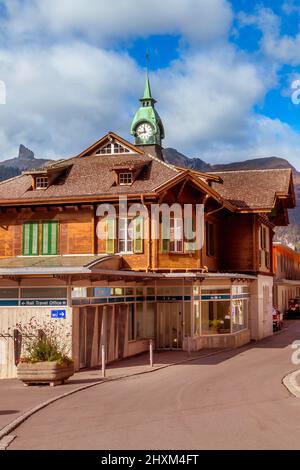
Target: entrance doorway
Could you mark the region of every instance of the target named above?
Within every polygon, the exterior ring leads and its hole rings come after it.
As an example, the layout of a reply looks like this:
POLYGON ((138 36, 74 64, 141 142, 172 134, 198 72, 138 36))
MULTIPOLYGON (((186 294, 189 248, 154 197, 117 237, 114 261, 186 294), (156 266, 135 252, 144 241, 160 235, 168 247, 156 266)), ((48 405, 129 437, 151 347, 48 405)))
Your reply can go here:
POLYGON ((183 311, 181 303, 175 303, 171 302, 169 303, 158 303, 157 306, 156 331, 156 344, 157 349, 170 349, 175 350, 182 349, 183 327, 183 311))
POLYGON ((126 347, 127 343, 126 340, 128 332, 128 305, 120 304, 112 306, 108 305, 102 306, 93 306, 81 307, 78 309, 79 319, 79 367, 82 368, 96 367, 101 365, 101 347, 105 344, 106 356, 106 361, 111 362, 118 359, 122 359, 125 355, 126 347))

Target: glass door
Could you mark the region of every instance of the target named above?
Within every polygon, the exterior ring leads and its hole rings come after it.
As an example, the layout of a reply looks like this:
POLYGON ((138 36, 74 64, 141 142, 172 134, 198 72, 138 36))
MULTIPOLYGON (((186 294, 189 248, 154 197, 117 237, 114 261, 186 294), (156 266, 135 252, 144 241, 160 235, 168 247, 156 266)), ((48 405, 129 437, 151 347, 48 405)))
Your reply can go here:
POLYGON ((157 349, 181 349, 182 347, 183 324, 182 305, 181 303, 157 303, 157 349))

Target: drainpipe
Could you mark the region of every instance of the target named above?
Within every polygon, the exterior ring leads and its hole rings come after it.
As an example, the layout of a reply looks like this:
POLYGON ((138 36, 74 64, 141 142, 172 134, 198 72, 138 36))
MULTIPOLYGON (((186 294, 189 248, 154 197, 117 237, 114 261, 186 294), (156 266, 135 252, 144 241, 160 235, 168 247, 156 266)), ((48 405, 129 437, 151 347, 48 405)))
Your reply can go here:
POLYGON ((219 208, 207 213, 206 215, 210 215, 215 213, 218 212, 224 208, 224 204, 225 204, 223 200, 221 207, 219 207, 219 208))

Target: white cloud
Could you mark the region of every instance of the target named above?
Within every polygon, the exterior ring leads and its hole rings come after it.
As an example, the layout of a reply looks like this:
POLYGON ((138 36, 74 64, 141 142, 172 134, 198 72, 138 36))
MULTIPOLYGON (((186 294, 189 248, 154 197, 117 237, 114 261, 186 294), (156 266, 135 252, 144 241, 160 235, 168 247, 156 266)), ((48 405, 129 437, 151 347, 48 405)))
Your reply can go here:
POLYGON ((209 41, 226 37, 232 21, 232 11, 228 0, 154 0, 150 2, 146 0, 42 0, 5 0, 7 10, 9 18, 6 30, 8 34, 29 37, 37 32, 52 35, 56 37, 77 34, 105 43, 108 41, 132 38, 139 36, 145 37, 150 34, 177 34, 182 35, 190 41, 209 41))
MULTIPOLYGON (((261 41, 261 49, 265 56, 282 64, 299 65, 300 63, 300 31, 293 36, 285 34, 281 36, 281 19, 271 9, 259 7, 254 15, 249 15, 242 13, 238 15, 241 25, 249 25, 256 26, 263 34, 261 41)), ((300 13, 300 7, 296 8, 293 3, 285 3, 283 7, 286 13, 300 13)))
POLYGON ((240 141, 244 141, 248 130, 247 118, 254 104, 261 100, 266 90, 263 76, 255 66, 238 55, 233 48, 228 47, 212 51, 208 54, 195 54, 185 58, 185 60, 175 63, 172 69, 158 74, 160 82, 157 86, 161 95, 161 102, 160 106, 166 123, 167 137, 167 143, 171 145, 175 141, 181 146, 189 146, 191 150, 208 148, 213 141, 234 142, 238 145, 240 141))
POLYGON ((293 165, 300 171, 300 137, 299 133, 293 130, 288 124, 283 122, 279 119, 272 119, 262 115, 254 115, 247 118, 248 131, 247 136, 242 144, 236 145, 232 142, 223 143, 219 141, 213 141, 211 148, 205 150, 201 155, 204 159, 213 163, 218 162, 220 163, 232 161, 241 161, 251 158, 257 158, 275 156, 287 159, 293 165))
MULTIPOLYGON (((18 145, 22 143, 31 148, 40 156, 60 157, 76 154, 111 129, 129 139, 130 124, 143 88, 144 73, 133 60, 124 53, 108 48, 120 40, 156 34, 176 33, 195 46, 205 43, 210 47, 195 47, 181 53, 180 59, 151 75, 153 94, 158 100, 157 108, 164 122, 166 130, 165 146, 171 146, 191 156, 199 156, 211 162, 233 161, 253 157, 275 155, 289 158, 297 167, 300 154, 300 137, 286 123, 253 113, 253 106, 263 100, 268 89, 276 83, 276 65, 255 62, 253 58, 229 45, 226 39, 232 18, 231 8, 225 0, 164 0, 153 0, 150 4, 144 0, 96 0, 83 1, 33 0, 6 0, 9 15, 2 25, 8 47, 0 49, 0 79, 5 81, 7 86, 7 105, 0 105, 0 159, 15 156, 18 145)), ((259 16, 259 26, 264 32, 264 39, 278 39, 279 19, 269 10, 264 10, 259 16)), ((258 16, 240 16, 240 22, 258 25, 258 16)))
POLYGON ((112 129, 120 131, 127 129, 131 108, 131 98, 142 85, 142 78, 135 63, 127 56, 106 51, 81 43, 74 43, 67 46, 56 46, 45 49, 31 49, 8 51, 0 51, 0 75, 7 85, 7 104, 0 107, 0 121, 3 134, 0 138, 1 158, 15 155, 17 145, 21 142, 32 147, 40 155, 66 155, 79 152, 93 141, 100 137, 102 133, 112 129))

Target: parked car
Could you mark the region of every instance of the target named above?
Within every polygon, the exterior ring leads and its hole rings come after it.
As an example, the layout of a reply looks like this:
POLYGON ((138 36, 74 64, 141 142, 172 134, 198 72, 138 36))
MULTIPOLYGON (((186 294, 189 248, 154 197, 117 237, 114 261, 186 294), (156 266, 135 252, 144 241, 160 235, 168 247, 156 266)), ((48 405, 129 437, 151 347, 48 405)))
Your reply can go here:
POLYGON ((280 331, 283 327, 283 316, 281 312, 275 307, 274 306, 272 310, 273 320, 273 332, 275 332, 280 331))
POLYGON ((296 318, 300 317, 300 297, 295 297, 297 298, 289 299, 288 306, 288 308, 286 312, 285 313, 285 317, 288 318, 296 318))

